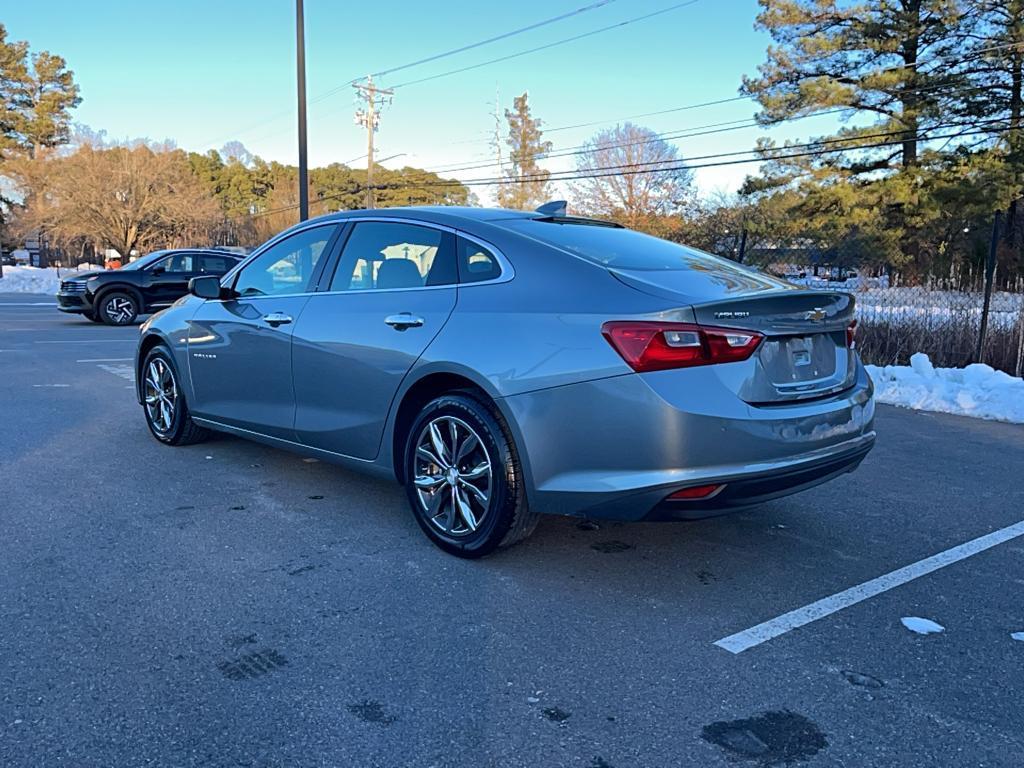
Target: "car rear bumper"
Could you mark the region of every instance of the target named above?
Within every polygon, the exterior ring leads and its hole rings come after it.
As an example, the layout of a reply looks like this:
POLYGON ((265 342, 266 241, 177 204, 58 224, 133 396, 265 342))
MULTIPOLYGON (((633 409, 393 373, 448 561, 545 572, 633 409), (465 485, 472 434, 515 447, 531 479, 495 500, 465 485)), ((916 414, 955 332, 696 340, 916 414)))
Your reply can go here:
POLYGON ((743 473, 732 477, 709 478, 723 484, 721 490, 708 499, 676 500, 654 499, 655 504, 646 516, 646 520, 676 520, 699 519, 715 516, 739 508, 764 502, 814 487, 856 469, 874 445, 876 433, 872 432, 852 441, 840 450, 817 459, 804 459, 785 466, 776 466, 764 472, 743 473))
POLYGON ((701 518, 803 490, 856 468, 875 442, 873 386, 860 364, 853 388, 824 400, 770 407, 753 407, 715 384, 714 366, 692 371, 623 376, 506 397, 526 459, 531 502, 539 511, 620 520, 701 518), (668 495, 688 487, 723 483, 724 487, 707 499, 666 502, 668 495))

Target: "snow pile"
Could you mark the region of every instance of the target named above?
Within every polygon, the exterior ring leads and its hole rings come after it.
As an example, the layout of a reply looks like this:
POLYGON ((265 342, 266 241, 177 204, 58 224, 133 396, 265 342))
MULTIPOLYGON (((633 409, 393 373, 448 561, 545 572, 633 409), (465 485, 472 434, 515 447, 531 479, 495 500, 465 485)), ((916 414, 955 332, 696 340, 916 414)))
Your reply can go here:
MULTIPOLYGON (((4 266, 2 277, 0 281, 0 293, 57 294, 60 280, 57 268, 42 268, 26 266, 4 266)), ((63 274, 67 275, 69 271, 65 270, 63 274)))
POLYGON ((878 402, 921 410, 935 411, 1024 424, 1024 379, 1017 378, 983 364, 973 364, 962 369, 934 368, 927 355, 918 352, 910 358, 911 366, 866 366, 876 388, 876 398, 878 402))
POLYGON ((925 635, 929 634, 940 633, 944 631, 943 626, 927 618, 910 616, 901 618, 901 622, 905 628, 915 633, 925 635))
POLYGON ((71 277, 80 272, 104 270, 102 265, 82 263, 75 269, 42 268, 26 266, 4 266, 2 277, 0 277, 0 293, 56 294, 59 288, 60 280, 71 277))

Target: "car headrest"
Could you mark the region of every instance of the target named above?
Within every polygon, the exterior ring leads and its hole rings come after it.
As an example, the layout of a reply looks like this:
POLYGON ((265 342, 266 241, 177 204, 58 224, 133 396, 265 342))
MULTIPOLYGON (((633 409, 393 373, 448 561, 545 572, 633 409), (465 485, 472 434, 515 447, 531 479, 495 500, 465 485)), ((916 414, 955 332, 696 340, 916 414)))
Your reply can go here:
POLYGON ((402 258, 392 258, 383 260, 377 271, 376 284, 376 289, 393 289, 419 287, 423 285, 423 279, 417 266, 413 261, 402 258))

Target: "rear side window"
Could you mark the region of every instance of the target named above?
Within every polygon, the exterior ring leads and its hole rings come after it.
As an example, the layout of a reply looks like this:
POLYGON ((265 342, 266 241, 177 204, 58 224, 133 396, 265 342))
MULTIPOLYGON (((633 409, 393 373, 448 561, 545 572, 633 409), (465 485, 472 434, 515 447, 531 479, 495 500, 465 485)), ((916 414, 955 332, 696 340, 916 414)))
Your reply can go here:
POLYGON ((530 237, 569 252, 603 266, 617 269, 658 271, 673 270, 699 270, 706 267, 727 265, 735 269, 743 269, 735 264, 698 250, 627 229, 574 223, 561 223, 528 219, 514 219, 500 224, 530 237))
POLYGON ((337 268, 330 284, 330 291, 371 290, 392 290, 455 284, 457 278, 453 251, 452 236, 445 232, 428 227, 394 222, 361 222, 355 224, 351 234, 346 242, 337 268))
POLYGON ((203 273, 223 275, 231 269, 236 262, 229 258, 222 256, 215 256, 205 255, 200 257, 200 269, 203 273))
POLYGON ((494 254, 486 248, 464 238, 460 237, 458 241, 458 262, 459 282, 464 283, 479 282, 494 279, 500 276, 501 272, 500 264, 494 254))

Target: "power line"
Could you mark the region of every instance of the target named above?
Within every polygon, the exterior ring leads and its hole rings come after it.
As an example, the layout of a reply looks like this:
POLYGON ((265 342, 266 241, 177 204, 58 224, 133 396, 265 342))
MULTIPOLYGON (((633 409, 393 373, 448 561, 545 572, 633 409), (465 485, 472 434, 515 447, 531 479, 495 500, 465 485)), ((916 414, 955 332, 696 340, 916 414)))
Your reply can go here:
MULTIPOLYGON (((533 49, 464 68, 401 84, 395 87, 401 87, 450 75, 546 49, 592 35, 699 2, 698 0, 689 1, 606 27, 533 49)), ((748 94, 734 97, 688 105, 661 110, 624 116, 615 119, 594 121, 545 129, 549 133, 654 116, 756 98, 748 94)), ((223 134, 217 139, 200 143, 206 145, 238 137, 254 129, 292 114, 290 110, 274 113, 269 117, 250 124, 243 129, 223 134)), ((895 70, 922 67, 951 60, 961 62, 969 59, 955 56, 937 56, 924 61, 885 67, 868 74, 873 75, 895 70)), ((1011 42, 988 47, 971 52, 969 58, 976 58, 992 52, 1024 46, 1024 42, 1011 42)), ((354 78, 310 99, 310 103, 315 103, 330 97, 357 82, 361 78, 354 78)), ((491 139, 477 139, 466 142, 456 141, 449 144, 472 143, 487 143, 491 139)), ((525 31, 547 23, 553 23, 553 18, 522 29, 525 31)), ((415 63, 410 63, 381 72, 395 71, 411 67, 415 63)), ((488 41, 482 41, 469 47, 478 47, 488 41)), ((446 54, 451 54, 461 49, 454 49, 446 54)), ((496 38, 502 40, 507 34, 496 38)))
MULTIPOLYGON (((544 128, 544 133, 548 134, 561 131, 621 122, 627 120, 656 116, 729 103, 756 99, 751 95, 743 95, 647 112, 628 115, 615 118, 605 119, 548 128, 544 128)), ((916 66, 921 66, 948 60, 950 57, 939 56, 912 65, 904 64, 881 69, 868 74, 878 74, 888 71, 916 66)), ((1024 45, 1024 42, 1015 42, 984 48, 972 53, 971 58, 990 52, 1024 45)), ((489 138, 449 142, 449 145, 460 144, 479 144, 488 143, 493 140, 489 138)), ((909 89, 903 89, 903 92, 926 91, 942 86, 930 85, 909 89)), ((988 86, 977 86, 974 90, 984 90, 988 86)), ((822 113, 810 113, 809 116, 822 113)))
POLYGON ((595 121, 545 129, 545 133, 551 133, 584 127, 589 127, 622 121, 662 115, 672 113, 745 100, 753 98, 745 95, 687 105, 649 112, 630 115, 610 120, 595 121))
MULTIPOLYGON (((726 158, 765 152, 762 148, 682 158, 667 166, 665 161, 635 164, 628 166, 603 166, 583 172, 566 172, 555 178, 543 177, 552 181, 569 181, 625 175, 638 175, 677 170, 696 169, 822 156, 835 153, 897 146, 901 146, 908 138, 905 131, 891 131, 876 134, 792 145, 776 150, 768 150, 772 154, 694 164, 694 160, 726 158), (900 137, 892 141, 882 141, 849 147, 845 146, 830 147, 822 145, 860 141, 875 137, 900 137), (802 149, 797 152, 786 151, 793 149, 802 149), (662 167, 637 167, 658 165, 662 167)), ((493 177, 466 180, 440 180, 404 185, 395 183, 376 185, 377 189, 399 189, 413 187, 440 187, 479 186, 495 184, 493 177)), ((917 141, 935 141, 991 133, 990 129, 976 127, 972 130, 940 135, 915 134, 912 138, 917 141)), ((295 204, 252 214, 253 218, 294 210, 295 204)), ((504 180, 510 183, 524 183, 537 180, 537 176, 523 176, 504 180)), ((342 197, 342 193, 320 197, 314 204, 322 203, 342 197)), ((1009 126, 1006 130, 1024 130, 1024 126, 1009 126)), ((359 193, 361 185, 356 185, 349 194, 359 193)), ((943 129, 949 126, 941 126, 930 130, 943 129)), ((1001 120, 992 120, 987 123, 1004 122, 1001 120)))
POLYGON ((601 0, 566 13, 508 32, 497 35, 490 38, 427 57, 405 64, 373 73, 373 77, 380 77, 460 53, 511 37, 594 10, 616 1, 614 0, 601 0))
MULTIPOLYGON (((672 129, 641 140, 631 141, 601 145, 598 149, 607 149, 640 145, 663 140, 671 140, 696 137, 756 127, 768 128, 785 123, 811 118, 858 111, 857 107, 847 106, 823 111, 807 113, 764 121, 752 118, 708 124, 684 129, 672 129)), ((463 161, 428 167, 423 170, 438 173, 448 173, 494 166, 493 162, 463 161), (471 165, 461 165, 467 162, 475 163, 471 165)), ((587 144, 583 144, 564 148, 547 153, 538 155, 538 159, 548 159, 585 154, 592 150, 587 144)), ((917 92, 921 93, 947 87, 945 83, 934 83, 929 85, 906 89, 906 92, 917 92)), ((973 86, 957 89, 961 92, 977 90, 986 90, 988 86, 973 86)), ((679 111, 678 108, 659 112, 679 111)), ((544 129, 545 134, 556 129, 544 129)), ((720 103, 720 101, 691 106, 720 103)), ((503 164, 507 165, 512 161, 508 160, 503 164)))
MULTIPOLYGON (((790 149, 819 148, 837 144, 850 144, 876 138, 901 137, 897 144, 901 144, 911 138, 918 141, 928 141, 939 138, 951 138, 947 136, 937 137, 929 137, 922 134, 916 134, 912 137, 906 137, 906 130, 893 130, 869 134, 834 138, 788 145, 777 149, 756 149, 692 156, 670 161, 662 160, 634 162, 574 171, 550 172, 542 174, 534 174, 502 180, 517 182, 521 180, 525 182, 538 180, 559 181, 572 180, 588 174, 592 171, 624 171, 632 168, 654 166, 649 172, 658 172, 666 170, 683 170, 690 161, 713 159, 755 153, 773 153, 790 149)), ((467 181, 451 180, 445 181, 445 185, 496 183, 495 179, 475 179, 467 181)), ((873 144, 856 145, 848 147, 844 146, 830 151, 853 151, 874 148, 873 144)), ((956 127, 958 123, 948 123, 934 126, 925 130, 933 131, 956 127)), ((1002 122, 1002 118, 972 123, 974 127, 1002 122)), ((776 159, 776 155, 772 154, 758 158, 766 163, 776 159)), ((977 129, 969 133, 954 134, 952 137, 974 133, 989 133, 985 130, 977 129)))
POLYGON ((540 46, 475 64, 451 70, 422 78, 408 81, 392 86, 395 89, 401 88, 442 78, 538 52, 596 35, 611 30, 616 29, 682 8, 700 2, 700 0, 687 0, 665 8, 584 33, 559 40, 540 46))
MULTIPOLYGON (((762 126, 757 121, 749 119, 723 122, 659 133, 639 139, 629 141, 610 143, 592 147, 586 144, 565 148, 561 150, 537 155, 537 159, 547 160, 586 154, 594 149, 601 150, 638 146, 656 142, 695 137, 762 126)), ((435 166, 422 169, 429 172, 440 173, 451 173, 495 166, 495 161, 459 166, 454 164, 447 166, 435 166)), ((805 116, 804 118, 841 112, 846 109, 839 109, 805 116)), ((505 160, 501 165, 508 165, 513 161, 505 160)), ((779 119, 775 124, 789 121, 779 119)))
MULTIPOLYGON (((411 62, 372 73, 371 77, 380 77, 464 52, 540 28, 608 5, 618 0, 599 0, 568 12, 536 22, 520 28, 411 62)), ((276 113, 269 117, 254 123, 239 131, 224 135, 224 140, 231 139, 250 130, 291 114, 289 110, 276 113)), ((318 102, 336 94, 357 83, 361 78, 353 78, 326 91, 310 99, 310 103, 318 102)), ((213 144, 222 139, 216 139, 202 144, 213 144)))

